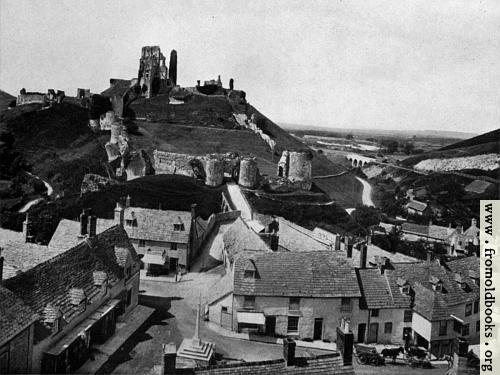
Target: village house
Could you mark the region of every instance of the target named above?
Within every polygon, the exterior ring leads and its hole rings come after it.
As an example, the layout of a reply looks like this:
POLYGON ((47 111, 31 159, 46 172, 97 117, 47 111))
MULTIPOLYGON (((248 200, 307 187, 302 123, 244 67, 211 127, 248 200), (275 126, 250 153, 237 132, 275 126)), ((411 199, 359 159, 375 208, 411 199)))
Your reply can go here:
POLYGON ((468 229, 464 231, 462 227, 457 228, 457 229, 450 239, 449 256, 472 255, 479 250, 479 236, 480 232, 477 226, 477 221, 474 217, 471 221, 471 225, 468 229))
POLYGON ((138 304, 139 276, 140 261, 123 228, 117 225, 97 234, 92 230, 86 240, 50 259, 3 281, 1 288, 12 304, 6 306, 2 298, 0 316, 11 317, 8 325, 0 318, 2 329, 0 350, 2 363, 7 363, 10 368, 17 369, 21 360, 26 364, 27 373, 63 373, 74 372, 88 360, 91 346, 104 342, 114 334, 116 320, 124 320, 138 304), (19 337, 19 347, 14 355, 6 357, 7 347, 13 343, 19 337), (34 322, 30 310, 37 314, 34 322), (8 329, 6 336, 3 330, 5 325, 8 329), (15 339, 11 339, 13 334, 17 335, 15 339))
POLYGON ((155 275, 164 273, 188 270, 197 254, 203 234, 205 228, 201 220, 197 220, 196 211, 196 205, 192 205, 191 212, 142 208, 130 206, 129 197, 124 205, 118 203, 114 211, 114 222, 123 226, 138 253, 144 255, 142 260, 148 273, 155 275))
POLYGON ((376 267, 372 268, 366 268, 366 264, 361 264, 358 273, 360 288, 362 294, 361 309, 367 311, 366 315, 366 321, 358 323, 357 338, 357 342, 372 343, 395 344, 403 344, 410 338, 413 312, 412 309, 412 299, 410 295, 410 288, 408 284, 405 280, 389 277, 386 268, 390 267, 390 261, 384 257, 376 267))
POLYGON ((448 227, 433 225, 431 221, 429 225, 425 225, 410 223, 403 223, 401 227, 401 231, 403 235, 403 239, 409 241, 417 241, 422 240, 426 242, 439 242, 444 244, 449 243, 451 237, 455 234, 456 230, 450 226, 448 227))
POLYGON ((460 336, 473 344, 479 342, 480 321, 479 316, 479 257, 471 256, 450 261, 444 264, 434 261, 415 263, 394 263, 389 265, 386 270, 387 278, 392 282, 396 282, 401 289, 405 289, 413 299, 412 307, 413 313, 411 326, 412 330, 411 337, 412 343, 426 348, 434 355, 438 357, 451 353, 454 340, 460 336))
POLYGON ((253 331, 271 335, 289 336, 319 340, 324 339, 335 340, 335 331, 342 318, 346 317, 351 320, 351 327, 356 328, 360 317, 359 306, 360 292, 353 264, 341 254, 330 251, 288 252, 268 252, 244 251, 236 257, 233 274, 226 275, 220 282, 229 283, 233 277, 232 287, 226 287, 226 293, 209 302, 209 320, 233 331, 253 331))
POLYGON ((420 202, 416 200, 411 199, 405 206, 406 210, 409 215, 416 215, 421 216, 425 215, 429 212, 427 203, 420 202))

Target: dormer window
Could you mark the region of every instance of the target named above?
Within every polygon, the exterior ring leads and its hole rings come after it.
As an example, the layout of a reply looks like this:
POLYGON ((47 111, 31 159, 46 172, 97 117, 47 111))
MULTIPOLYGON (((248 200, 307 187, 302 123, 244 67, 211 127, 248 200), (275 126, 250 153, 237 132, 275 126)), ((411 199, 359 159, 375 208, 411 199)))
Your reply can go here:
POLYGON ((411 290, 410 286, 407 280, 400 277, 398 277, 396 281, 397 284, 400 289, 401 293, 408 295, 410 294, 410 290, 411 290))
POLYGON ((175 224, 174 225, 174 231, 184 231, 185 229, 184 224, 182 223, 177 223, 175 224))
POLYGON ((257 269, 253 260, 249 259, 246 263, 244 268, 244 272, 243 275, 245 279, 253 279, 257 278, 257 269))
POLYGON ((467 285, 464 279, 459 273, 455 273, 455 277, 454 278, 458 285, 462 290, 466 290, 467 289, 467 285))
POLYGON ((404 285, 401 289, 402 293, 407 295, 410 294, 410 286, 408 285, 404 285))
POLYGON ((437 283, 433 285, 433 290, 440 292, 442 292, 442 283, 440 282, 437 283))
POLYGON ((79 288, 71 288, 69 292, 69 298, 71 305, 78 308, 79 311, 84 311, 86 308, 87 301, 87 297, 85 292, 83 289, 79 288))
POLYGON ((54 305, 48 303, 44 309, 42 315, 44 324, 51 329, 53 333, 59 332, 62 328, 62 321, 63 315, 60 309, 54 305))

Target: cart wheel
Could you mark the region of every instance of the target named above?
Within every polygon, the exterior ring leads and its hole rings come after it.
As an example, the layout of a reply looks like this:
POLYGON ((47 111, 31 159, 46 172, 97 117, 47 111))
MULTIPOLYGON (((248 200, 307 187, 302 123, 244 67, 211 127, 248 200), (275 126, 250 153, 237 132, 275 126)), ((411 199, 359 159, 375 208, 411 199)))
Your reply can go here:
POLYGON ((360 355, 359 358, 361 364, 367 364, 368 360, 366 355, 360 355))
POLYGON ((378 366, 380 363, 379 358, 375 357, 373 357, 372 359, 371 357, 370 364, 373 365, 378 366))

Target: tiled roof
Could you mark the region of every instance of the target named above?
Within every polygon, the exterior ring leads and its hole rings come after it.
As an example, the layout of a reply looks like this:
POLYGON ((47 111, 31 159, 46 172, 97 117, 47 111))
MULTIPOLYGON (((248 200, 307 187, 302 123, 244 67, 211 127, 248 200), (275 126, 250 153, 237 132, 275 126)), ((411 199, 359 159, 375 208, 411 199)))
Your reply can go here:
POLYGON ((455 305, 474 302, 479 299, 479 288, 470 277, 469 269, 479 272, 479 258, 475 257, 467 257, 447 262, 445 266, 434 262, 408 263, 396 263, 392 264, 392 268, 385 271, 389 278, 396 279, 399 277, 406 279, 414 290, 415 294, 414 310, 429 320, 436 320, 449 318, 451 312, 449 308, 455 305), (432 283, 438 280, 442 281, 443 292, 435 291, 432 288, 432 283), (463 281, 466 285, 465 291, 455 279, 456 273, 460 274, 463 281))
POLYGON ((3 282, 4 286, 9 289, 22 299, 22 301, 34 311, 42 316, 47 306, 51 305, 56 309, 60 309, 67 323, 73 320, 79 308, 71 304, 71 297, 70 290, 81 289, 91 303, 99 294, 101 288, 94 283, 94 271, 106 271, 110 288, 124 278, 124 271, 119 265, 115 253, 115 247, 127 248, 132 259, 138 259, 137 255, 124 230, 119 226, 114 226, 96 236, 95 240, 81 243, 46 262, 42 263, 31 269, 3 282))
POLYGON ((226 231, 223 236, 224 250, 227 254, 230 260, 233 260, 236 255, 246 250, 270 251, 270 250, 266 243, 253 230, 249 228, 241 217, 238 217, 230 226, 226 231))
POLYGON ((0 345, 7 341, 31 324, 36 318, 35 313, 19 298, 12 292, 4 287, 0 285, 0 345))
POLYGON ((402 223, 402 230, 403 232, 416 234, 427 237, 443 240, 447 240, 451 236, 452 236, 455 231, 455 229, 447 227, 440 226, 434 225, 423 225, 411 223, 402 223))
POLYGON ((406 205, 407 208, 413 209, 419 211, 423 211, 427 208, 427 204, 422 202, 419 202, 414 200, 410 200, 406 205))
POLYGON ((16 241, 16 242, 25 240, 23 232, 19 232, 10 230, 8 229, 0 228, 0 247, 4 244, 12 241, 16 241))
POLYGON ((290 251, 302 251, 325 250, 330 250, 330 245, 320 239, 311 231, 293 223, 281 217, 278 218, 279 225, 279 229, 278 233, 279 237, 279 245, 290 251))
POLYGON ((361 296, 355 271, 350 260, 341 254, 330 251, 313 251, 309 252, 272 252, 244 254, 236 258, 234 274, 234 295, 283 296, 324 297, 356 297, 361 296), (252 263, 256 269, 256 278, 244 278, 244 272, 247 266, 252 263))
POLYGON ((292 375, 310 374, 339 375, 354 375, 354 370, 352 366, 343 366, 342 360, 341 356, 336 353, 309 357, 296 357, 296 364, 288 367, 284 359, 242 363, 210 366, 195 368, 194 373, 198 375, 292 375))
POLYGON ((60 250, 49 249, 48 247, 32 243, 27 243, 23 241, 12 241, 3 244, 4 267, 3 278, 6 279, 13 277, 19 273, 26 271, 41 263, 42 263, 60 254, 60 250))
MULTIPOLYGON (((80 229, 80 223, 77 221, 61 219, 48 245, 49 249, 57 249, 66 250, 80 243, 85 241, 85 237, 79 237, 80 229)), ((97 218, 96 232, 100 233, 116 224, 113 220, 97 218)))
POLYGON ((398 283, 403 285, 402 281, 397 278, 388 277, 387 272, 381 274, 378 268, 367 268, 358 270, 361 291, 366 305, 368 309, 389 308, 398 308, 402 309, 411 307, 411 297, 402 293, 399 288, 398 283))
POLYGON ((183 243, 189 242, 189 235, 191 228, 191 212, 187 211, 159 210, 134 207, 125 208, 125 220, 137 220, 137 227, 129 226, 125 225, 125 229, 130 238, 157 241, 183 243), (184 226, 184 231, 174 231, 174 224, 180 224, 181 222, 184 226))

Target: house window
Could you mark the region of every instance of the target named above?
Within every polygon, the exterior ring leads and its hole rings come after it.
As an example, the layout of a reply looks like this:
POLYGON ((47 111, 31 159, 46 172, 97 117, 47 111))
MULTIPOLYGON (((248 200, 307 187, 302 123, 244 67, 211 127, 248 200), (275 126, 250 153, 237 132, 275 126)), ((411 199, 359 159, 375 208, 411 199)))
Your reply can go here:
POLYGON ((245 270, 244 273, 244 278, 255 278, 255 270, 245 270))
POLYGON ((182 223, 177 223, 179 224, 174 224, 174 231, 182 231, 186 230, 184 228, 184 224, 182 223))
POLYGON ((349 312, 352 311, 352 306, 351 299, 347 297, 343 297, 341 300, 341 311, 345 312, 349 312))
POLYGON ((146 241, 144 239, 140 239, 139 241, 139 245, 137 246, 141 247, 145 247, 146 245, 146 241))
POLYGON ((177 243, 171 243, 170 246, 170 250, 177 250, 177 243))
POLYGON ((479 300, 478 300, 474 302, 474 313, 478 313, 479 309, 479 300))
POLYGON ((404 322, 412 322, 412 310, 405 310, 404 313, 404 322))
POLYGON ((299 317, 293 316, 289 316, 288 319, 288 323, 287 332, 290 333, 298 333, 298 329, 299 317))
POLYGON ((227 313, 228 311, 228 307, 226 306, 222 306, 221 308, 221 312, 223 313, 227 313))
POLYGON ((289 310, 299 310, 300 308, 300 298, 298 297, 290 297, 289 300, 289 310))
POLYGON ((465 310, 465 316, 470 316, 472 313, 472 303, 468 303, 467 305, 466 303, 465 310))
POLYGON ((434 286, 434 290, 437 291, 441 292, 442 290, 442 283, 438 282, 440 283, 436 283, 434 286))
POLYGON ((255 296, 245 296, 244 298, 244 302, 243 307, 247 309, 254 309, 255 307, 255 296))
POLYGON ((402 287, 402 292, 407 295, 410 293, 410 286, 408 285, 406 285, 402 287))
POLYGON ((445 320, 441 320, 443 321, 439 321, 439 336, 445 336, 447 333, 447 321, 445 320))
POLYGON ((476 323, 476 332, 479 332, 480 330, 480 320, 477 320, 476 323))
POLYGON ((379 309, 372 309, 371 312, 371 317, 378 317, 379 315, 379 309))
POLYGON ((464 324, 462 330, 462 335, 464 336, 468 336, 470 332, 469 331, 469 326, 471 325, 467 324, 464 324))
POLYGON ((392 334, 392 322, 386 322, 384 326, 384 333, 387 334, 392 334))

